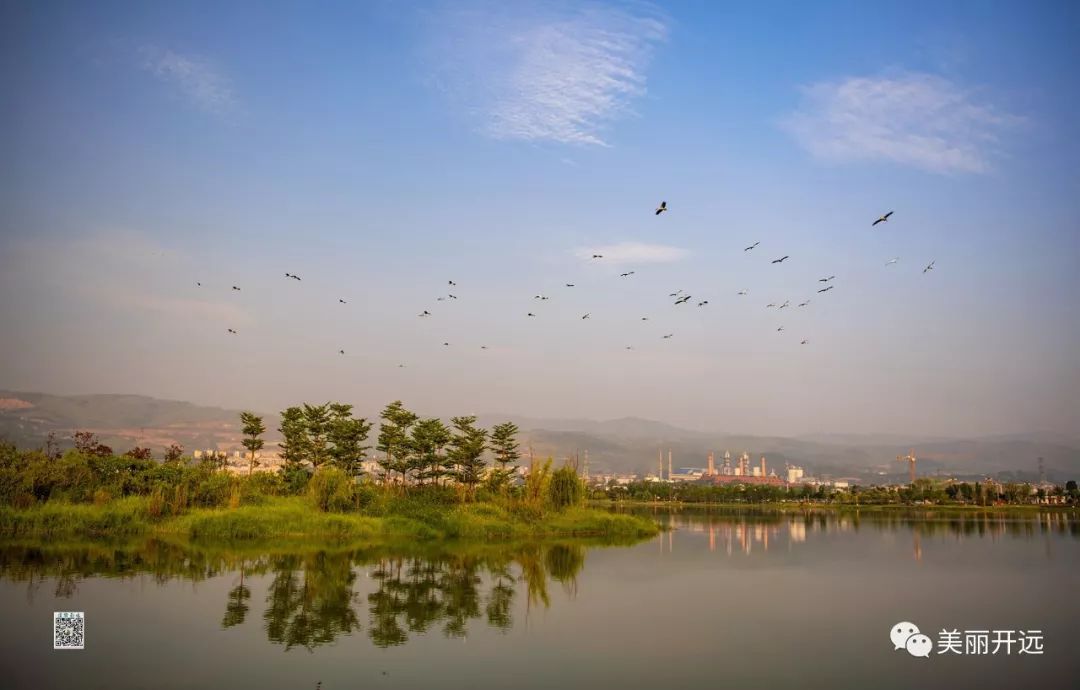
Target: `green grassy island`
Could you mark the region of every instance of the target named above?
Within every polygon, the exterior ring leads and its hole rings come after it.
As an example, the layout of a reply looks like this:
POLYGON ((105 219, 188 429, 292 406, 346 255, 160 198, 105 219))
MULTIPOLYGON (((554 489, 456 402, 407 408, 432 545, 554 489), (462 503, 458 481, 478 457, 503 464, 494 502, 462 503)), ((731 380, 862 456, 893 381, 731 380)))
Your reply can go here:
POLYGON ((311 539, 357 542, 448 540, 500 541, 586 537, 623 541, 653 536, 659 529, 655 520, 585 506, 586 488, 571 465, 552 470, 551 460, 533 463, 523 478, 516 472, 518 427, 508 422, 488 430, 475 427, 475 417, 454 417, 450 428, 437 419, 421 419, 395 401, 382 412, 376 468, 365 468, 365 442, 372 424, 352 416, 350 405, 330 404, 289 408, 281 413, 281 468, 255 472, 265 430, 260 417, 242 413, 243 445, 251 455, 246 475, 228 471, 221 454, 193 459, 174 446, 158 461, 143 447, 117 455, 88 432, 76 432, 74 449, 61 453, 50 444, 39 450, 23 450, 0 442, 0 539, 120 539, 147 536, 203 541, 253 541, 311 539))

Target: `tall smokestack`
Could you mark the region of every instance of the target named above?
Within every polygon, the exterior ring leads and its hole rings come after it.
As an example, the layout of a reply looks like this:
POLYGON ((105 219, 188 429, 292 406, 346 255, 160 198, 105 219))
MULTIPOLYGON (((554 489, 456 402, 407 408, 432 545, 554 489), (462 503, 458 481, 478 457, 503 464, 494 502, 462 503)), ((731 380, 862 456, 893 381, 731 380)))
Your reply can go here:
POLYGON ((764 455, 760 458, 761 472, 762 477, 766 477, 766 460, 764 455))
POLYGON ((663 450, 658 448, 658 472, 659 470, 658 478, 662 480, 663 478, 663 450))
POLYGON ((671 480, 672 478, 672 452, 669 447, 668 454, 668 479, 671 480))
POLYGON ((715 476, 715 471, 714 454, 711 450, 708 455, 708 467, 707 474, 710 476, 715 476))

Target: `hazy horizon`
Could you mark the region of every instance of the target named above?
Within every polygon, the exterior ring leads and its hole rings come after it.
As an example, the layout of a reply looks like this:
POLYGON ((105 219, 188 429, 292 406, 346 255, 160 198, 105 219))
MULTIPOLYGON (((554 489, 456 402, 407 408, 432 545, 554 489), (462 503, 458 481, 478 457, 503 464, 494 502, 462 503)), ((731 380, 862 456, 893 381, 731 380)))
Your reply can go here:
POLYGON ((4 6, 0 141, 9 163, 0 169, 0 313, 5 332, 0 384, 14 390, 83 394, 116 391, 268 413, 302 401, 341 400, 368 414, 395 399, 428 414, 502 414, 539 418, 652 419, 690 429, 761 435, 872 434, 962 437, 1080 430, 1080 193, 1075 40, 1080 8, 1065 3, 957 7, 904 3, 784 8, 782 23, 759 9, 689 5, 432 3, 329 8, 126 4, 4 6), (694 301, 675 307, 668 295, 681 289, 694 301))

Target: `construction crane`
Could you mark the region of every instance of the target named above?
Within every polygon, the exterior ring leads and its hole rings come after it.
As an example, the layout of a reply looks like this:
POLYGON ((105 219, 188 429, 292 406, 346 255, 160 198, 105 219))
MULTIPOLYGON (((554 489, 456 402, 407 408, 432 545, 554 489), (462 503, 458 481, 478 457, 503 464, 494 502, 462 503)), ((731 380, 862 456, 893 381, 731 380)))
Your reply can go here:
POLYGON ((899 455, 895 458, 899 462, 908 462, 909 464, 910 483, 914 484, 916 476, 916 457, 913 450, 911 450, 908 455, 904 456, 899 455))

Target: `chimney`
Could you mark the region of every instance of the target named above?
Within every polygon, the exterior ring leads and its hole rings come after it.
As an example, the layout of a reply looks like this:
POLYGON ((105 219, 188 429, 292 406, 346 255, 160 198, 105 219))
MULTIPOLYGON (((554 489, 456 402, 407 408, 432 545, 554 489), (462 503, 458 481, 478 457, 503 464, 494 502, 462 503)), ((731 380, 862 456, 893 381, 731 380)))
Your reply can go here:
POLYGON ((708 455, 708 469, 707 474, 714 477, 715 473, 714 454, 711 450, 708 455))
POLYGON ((767 476, 766 471, 766 460, 764 455, 762 455, 760 460, 761 470, 761 476, 763 477, 767 476))
POLYGON ((669 447, 668 454, 668 479, 671 480, 672 478, 672 452, 669 447))

